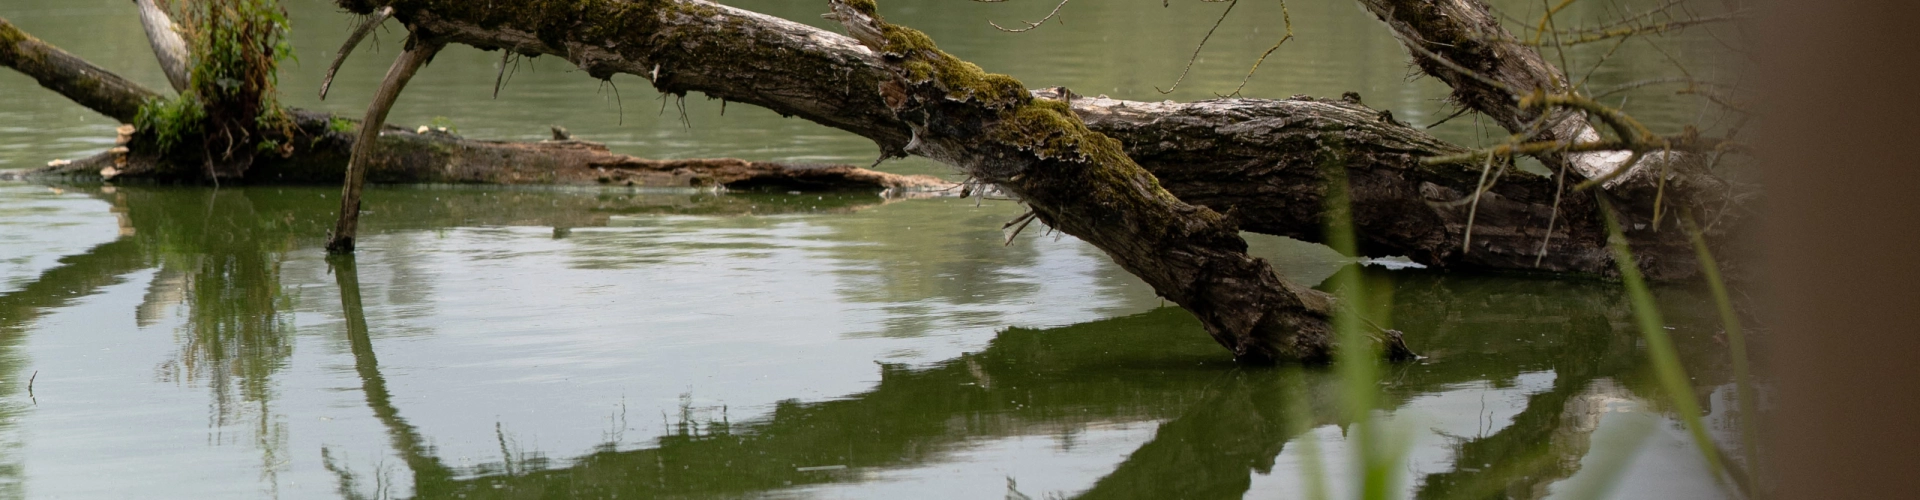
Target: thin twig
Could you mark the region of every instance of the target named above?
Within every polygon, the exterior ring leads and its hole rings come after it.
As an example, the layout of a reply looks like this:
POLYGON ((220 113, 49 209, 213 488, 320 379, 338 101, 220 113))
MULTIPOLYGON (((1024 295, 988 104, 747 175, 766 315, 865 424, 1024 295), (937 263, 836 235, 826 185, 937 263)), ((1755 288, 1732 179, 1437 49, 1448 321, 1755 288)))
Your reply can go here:
POLYGON ((1156 91, 1162 94, 1169 94, 1173 92, 1189 73, 1204 46, 1218 27, 1223 23, 1227 16, 1237 4, 1239 0, 1229 0, 1227 7, 1199 43, 1186 65, 1181 74, 1169 88, 1163 90, 1155 86, 1156 91))
POLYGON ((1291 26, 1290 14, 1284 1, 1280 4, 1283 15, 1283 25, 1285 29, 1285 35, 1274 45, 1268 49, 1258 58, 1242 81, 1233 92, 1220 96, 1221 97, 1229 97, 1238 96, 1267 57, 1278 49, 1285 43, 1294 37, 1291 26))
POLYGON ((1003 225, 1003 231, 1012 228, 1006 236, 1003 246, 1010 246, 1014 240, 1033 220, 1037 218, 1037 212, 1030 207, 1028 211, 1003 225))
POLYGON ((509 60, 513 53, 512 49, 503 48, 495 86, 493 90, 492 98, 497 100, 500 91, 503 85, 506 73, 507 73, 509 60))
POLYGON ((393 14, 393 9, 390 5, 376 10, 352 31, 328 68, 319 89, 319 95, 321 99, 325 99, 335 75, 346 59, 364 38, 393 14))
POLYGON ((1495 156, 1489 155, 1486 160, 1480 177, 1476 184, 1476 189, 1472 196, 1472 200, 1464 232, 1462 250, 1463 255, 1469 253, 1473 227, 1479 203, 1485 191, 1491 187, 1487 185, 1487 178, 1491 172, 1495 156))
MULTIPOLYGON (((989 20, 989 24, 1001 31, 1018 33, 1032 30, 1055 18, 1061 10, 1070 0, 1062 0, 1050 13, 1038 21, 1026 22, 1027 26, 1023 28, 1013 29, 1005 28, 989 20)), ((1003 2, 1006 0, 975 0, 976 2, 993 3, 1003 2)))

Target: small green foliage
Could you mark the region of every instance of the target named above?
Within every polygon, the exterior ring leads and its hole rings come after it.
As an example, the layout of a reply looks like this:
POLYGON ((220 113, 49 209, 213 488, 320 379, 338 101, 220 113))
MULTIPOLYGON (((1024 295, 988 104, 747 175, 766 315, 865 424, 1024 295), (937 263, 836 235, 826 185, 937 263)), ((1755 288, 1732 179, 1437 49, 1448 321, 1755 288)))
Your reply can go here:
POLYGON ((341 134, 351 134, 356 128, 354 121, 339 117, 330 117, 328 125, 328 131, 341 134))
POLYGON ((204 108, 193 94, 189 93, 175 98, 150 100, 141 106, 134 121, 137 128, 149 132, 154 138, 158 151, 167 152, 187 138, 202 135, 206 116, 204 108))
POLYGON ((285 13, 276 0, 212 0, 191 3, 184 14, 184 26, 194 59, 189 90, 209 102, 246 108, 257 107, 261 111, 240 115, 249 118, 280 113, 276 101, 277 67, 282 60, 292 59, 294 53, 287 36, 290 29, 285 13))
POLYGON ((911 56, 916 51, 935 51, 939 50, 931 38, 920 31, 891 24, 885 24, 881 26, 882 35, 887 42, 883 50, 894 53, 911 56))

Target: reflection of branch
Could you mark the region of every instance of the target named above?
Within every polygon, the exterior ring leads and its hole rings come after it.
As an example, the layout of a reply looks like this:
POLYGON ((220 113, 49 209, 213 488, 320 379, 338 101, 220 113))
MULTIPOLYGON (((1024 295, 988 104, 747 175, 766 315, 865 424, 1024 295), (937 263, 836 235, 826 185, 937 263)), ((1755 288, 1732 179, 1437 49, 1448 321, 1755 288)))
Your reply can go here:
POLYGON ((355 368, 363 382, 362 389, 370 408, 388 431, 394 450, 400 453, 413 473, 415 493, 419 497, 433 485, 444 484, 453 477, 452 470, 434 457, 418 430, 401 418, 392 402, 372 347, 362 304, 355 260, 352 254, 337 254, 328 256, 340 291, 342 309, 345 319, 350 347, 355 359, 355 368))
POLYGON ((0 340, 21 331, 32 321, 49 311, 66 306, 77 300, 95 293, 99 288, 121 283, 124 275, 149 267, 144 253, 133 238, 122 238, 90 248, 86 253, 61 258, 58 266, 41 273, 37 279, 10 293, 0 294, 0 340))

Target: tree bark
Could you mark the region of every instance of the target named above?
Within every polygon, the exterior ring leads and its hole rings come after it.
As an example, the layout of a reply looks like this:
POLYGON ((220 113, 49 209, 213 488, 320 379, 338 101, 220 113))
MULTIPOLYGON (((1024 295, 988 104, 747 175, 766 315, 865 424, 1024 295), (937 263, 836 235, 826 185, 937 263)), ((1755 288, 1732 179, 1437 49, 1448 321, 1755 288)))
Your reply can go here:
MULTIPOLYGON (((1534 110, 1520 104, 1529 93, 1568 94, 1576 90, 1562 69, 1545 59, 1539 51, 1520 42, 1502 26, 1493 11, 1480 0, 1358 0, 1381 21, 1406 48, 1422 71, 1453 87, 1452 99, 1459 105, 1487 116, 1509 131, 1535 141, 1594 142, 1602 137, 1582 112, 1560 106, 1534 110)), ((1621 167, 1632 169, 1602 184, 1633 207, 1650 211, 1663 175, 1667 178, 1666 194, 1704 206, 1716 205, 1728 186, 1702 170, 1699 159, 1675 153, 1653 153, 1629 167, 1632 154, 1622 150, 1572 153, 1547 152, 1538 156, 1550 166, 1567 165, 1580 180, 1605 178, 1621 167)))
MULTIPOLYGON (((1421 159, 1464 151, 1357 104, 1337 109, 1307 102, 1239 99, 1169 105, 1077 97, 1069 102, 1092 130, 1118 138, 1140 165, 1161 178, 1164 188, 1183 199, 1231 213, 1249 230, 1323 242, 1319 197, 1327 185, 1315 168, 1331 154, 1349 161, 1362 253, 1372 256, 1404 255, 1434 267, 1612 275, 1611 257, 1599 249, 1603 231, 1584 194, 1566 193, 1559 210, 1554 210, 1552 180, 1521 172, 1507 172, 1481 200, 1474 218, 1474 248, 1466 250, 1467 195, 1478 191, 1480 164, 1420 165, 1421 159), (1547 220, 1562 217, 1548 240, 1547 220)), ((848 38, 789 21, 698 0, 653 2, 645 7, 618 2, 586 2, 564 6, 537 0, 477 6, 445 1, 411 0, 378 5, 367 0, 338 0, 344 8, 364 13, 388 4, 409 28, 479 48, 561 56, 599 79, 623 72, 647 78, 662 92, 680 95, 696 91, 721 99, 757 105, 874 139, 885 154, 900 155, 911 137, 910 127, 892 114, 875 90, 889 77, 880 56, 848 38)), ((1657 279, 1680 279, 1696 274, 1686 241, 1629 231, 1644 269, 1657 279)))
POLYGON ((354 249, 361 203, 361 193, 380 133, 391 108, 414 74, 428 63, 445 45, 437 41, 410 36, 405 43, 405 48, 392 65, 368 106, 359 136, 352 147, 342 192, 341 205, 336 225, 327 247, 328 253, 351 253, 354 249))
MULTIPOLYGON (((614 154, 602 144, 571 139, 535 142, 473 141, 442 132, 418 132, 384 126, 369 162, 368 179, 378 183, 566 184, 647 187, 766 187, 800 189, 880 189, 903 192, 948 190, 956 184, 933 177, 898 175, 845 165, 799 164, 723 159, 654 160, 614 154)), ((162 97, 158 93, 22 32, 0 17, 0 66, 8 66, 39 81, 41 85, 83 106, 123 122, 132 122, 144 102, 162 97)), ((276 138, 292 148, 279 155, 258 155, 248 180, 259 182, 335 182, 344 175, 359 123, 327 114, 294 109, 288 111, 294 123, 291 136, 276 138)), ((165 174, 152 151, 135 150, 106 152, 62 166, 45 168, 24 175, 0 174, 0 178, 100 178, 105 167, 114 167, 106 178, 173 180, 156 177, 165 174)))
MULTIPOLYGON (((1115 262, 1150 285, 1160 295, 1192 312, 1215 340, 1244 362, 1300 361, 1315 362, 1329 360, 1334 343, 1330 319, 1335 307, 1329 295, 1284 281, 1264 260, 1249 256, 1235 224, 1217 211, 1184 203, 1161 187, 1157 179, 1126 156, 1119 142, 1088 129, 1065 102, 1035 98, 1014 78, 990 73, 938 50, 925 34, 881 20, 871 0, 833 0, 833 14, 859 43, 883 55, 890 76, 877 86, 886 107, 910 126, 911 140, 902 150, 947 164, 1026 203, 1039 221, 1103 250, 1115 262)), ((1383 332, 1392 357, 1411 355, 1394 331, 1383 332)))
MULTIPOLYGON (((1551 107, 1544 112, 1520 107, 1519 101, 1528 92, 1567 93, 1572 87, 1561 69, 1545 60, 1539 52, 1518 42, 1501 25, 1490 9, 1478 0, 1360 0, 1361 4, 1388 26, 1395 37, 1407 47, 1420 70, 1452 86, 1454 103, 1489 117, 1513 134, 1523 134, 1539 141, 1598 141, 1599 134, 1584 116, 1571 110, 1551 107), (1536 127, 1542 119, 1548 126, 1536 127)), ((1629 155, 1621 151, 1564 154, 1552 153, 1541 156, 1548 163, 1569 165, 1584 178, 1599 178, 1625 162, 1629 155)))
MULTIPOLYGON (((1556 212, 1554 179, 1508 170, 1475 205, 1471 202, 1484 165, 1463 163, 1424 165, 1421 160, 1465 151, 1352 101, 1230 99, 1181 104, 1152 103, 1077 97, 1067 99, 1089 128, 1122 141, 1128 154, 1181 200, 1226 212, 1246 230, 1323 242, 1325 177, 1317 166, 1336 158, 1348 166, 1360 253, 1376 257, 1402 255, 1437 268, 1612 275, 1611 256, 1603 251, 1604 233, 1589 194, 1566 192, 1556 212), (1468 214, 1473 218, 1472 249, 1465 247, 1468 214)), ((477 47, 562 56, 600 78, 622 71, 649 78, 665 93, 705 92, 714 97, 762 106, 869 137, 890 154, 900 154, 912 134, 874 91, 888 75, 878 55, 846 37, 787 21, 706 2, 678 2, 642 17, 613 3, 587 3, 564 9, 533 1, 482 4, 394 1, 397 17, 414 29, 477 47)), ((595 144, 476 142, 387 128, 369 176, 375 182, 590 183, 637 185, 707 185, 756 182, 717 173, 710 161, 663 163, 609 154, 595 144)), ((288 157, 263 157, 250 178, 258 181, 309 182, 337 180, 352 137, 329 132, 327 116, 296 111, 300 140, 287 141, 299 149, 288 157)), ((1649 230, 1629 230, 1643 271, 1657 280, 1683 279, 1698 273, 1685 238, 1665 238, 1649 230)), ((716 159, 774 173, 761 178, 857 183, 870 178, 883 188, 946 187, 927 178, 907 179, 841 165, 826 170, 716 159)), ((341 5, 364 13, 379 7, 371 2, 342 0, 341 5)), ((1062 98, 1060 88, 1039 95, 1062 98)))
POLYGON ((185 92, 190 84, 190 57, 188 48, 176 25, 167 13, 151 0, 134 0, 139 11, 143 28, 159 63, 170 84, 176 92, 185 92))
POLYGON ((19 30, 4 18, 0 18, 0 63, 33 77, 44 87, 59 93, 82 105, 123 122, 132 122, 143 103, 159 96, 154 92, 41 41, 19 30))

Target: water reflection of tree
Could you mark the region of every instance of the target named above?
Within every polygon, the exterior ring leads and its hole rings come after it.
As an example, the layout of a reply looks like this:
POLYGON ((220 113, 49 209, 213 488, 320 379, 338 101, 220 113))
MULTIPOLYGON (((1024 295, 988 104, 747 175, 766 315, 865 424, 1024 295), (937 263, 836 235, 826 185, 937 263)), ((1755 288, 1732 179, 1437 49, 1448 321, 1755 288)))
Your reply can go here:
MULTIPOLYGON (((146 267, 140 247, 127 237, 92 247, 82 254, 61 258, 55 267, 42 272, 37 278, 18 289, 0 295, 0 378, 7 382, 0 385, 0 409, 0 432, 9 432, 18 415, 27 411, 17 398, 26 388, 22 381, 33 377, 21 371, 29 362, 19 351, 29 326, 45 315, 91 295, 101 288, 125 282, 126 276, 146 267)), ((25 496, 20 483, 25 467, 18 454, 0 447, 0 498, 20 498, 25 496)))
MULTIPOLYGON (((419 486, 442 484, 452 477, 451 470, 440 462, 417 429, 400 417, 378 366, 378 359, 374 352, 362 301, 356 260, 352 254, 329 257, 339 291, 350 349, 354 357, 356 371, 362 382, 362 392, 375 417, 387 428, 392 448, 400 453, 413 476, 417 494, 426 491, 419 486)), ((334 464, 329 457, 326 466, 338 476, 342 494, 349 497, 359 496, 355 476, 348 468, 334 464)), ((375 498, 380 498, 384 488, 376 488, 375 498)), ((378 476, 386 471, 375 471, 378 476)))
MULTIPOLYGON (((984 350, 922 369, 886 367, 876 389, 837 401, 780 404, 768 418, 722 425, 678 427, 700 431, 662 435, 653 448, 621 451, 612 446, 566 461, 567 467, 496 475, 470 469, 468 478, 421 486, 422 496, 481 498, 551 495, 726 496, 859 479, 859 470, 936 463, 946 454, 983 437, 1060 433, 1097 423, 1163 420, 1154 437, 1081 496, 1085 498, 1239 498, 1249 490, 1252 474, 1269 472, 1286 444, 1305 429, 1339 424, 1332 376, 1324 372, 1241 369, 1219 362, 1192 319, 1177 309, 1164 309, 1144 314, 1046 330, 1009 329, 984 350), (847 469, 811 470, 808 465, 846 465, 847 469)), ((1442 355, 1424 364, 1401 366, 1383 404, 1394 408, 1419 395, 1456 389, 1465 381, 1506 385, 1517 374, 1551 370, 1557 375, 1551 389, 1530 396, 1523 411, 1501 431, 1456 442, 1456 470, 1421 477, 1418 493, 1423 498, 1541 497, 1549 484, 1572 475, 1585 453, 1606 398, 1654 395, 1630 331, 1623 329, 1627 311, 1617 292, 1602 284, 1403 275, 1394 300, 1396 324, 1434 342, 1422 348, 1442 355)), ((1707 335, 1682 335, 1692 341, 1693 366, 1714 365, 1707 335)), ((1702 384, 1724 379, 1724 369, 1702 368, 1702 384)))
MULTIPOLYGON (((782 404, 767 418, 721 425, 683 425, 649 449, 619 450, 611 444, 552 468, 480 466, 456 471, 440 461, 421 433, 399 416, 380 373, 358 294, 357 269, 336 266, 351 346, 366 398, 413 477, 421 497, 620 494, 693 495, 743 494, 856 479, 862 469, 931 464, 975 438, 1069 432, 1094 423, 1165 420, 1154 437, 1083 495, 1089 497, 1145 497, 1177 491, 1231 497, 1248 489, 1251 474, 1266 472, 1299 429, 1338 423, 1325 373, 1234 369, 1184 312, 1172 309, 1048 330, 1009 329, 982 351, 921 368, 884 367, 882 382, 869 392, 834 401, 782 404), (1306 400, 1284 397, 1291 386, 1306 387, 1306 400), (798 470, 807 465, 848 465, 846 470, 798 470)), ((1456 442, 1456 469, 1420 478, 1422 498, 1536 497, 1575 469, 1588 448, 1598 401, 1621 395, 1654 400, 1655 388, 1635 348, 1618 291, 1610 285, 1396 273, 1393 294, 1375 297, 1393 306, 1392 324, 1406 331, 1431 362, 1397 367, 1385 403, 1390 406, 1467 381, 1507 385, 1518 374, 1554 370, 1554 386, 1530 397, 1510 427, 1456 442)), ((300 236, 325 232, 297 214, 326 212, 326 198, 278 193, 124 188, 109 197, 129 213, 134 235, 66 259, 20 290, 0 296, 0 348, 13 343, 34 319, 157 263, 161 269, 143 307, 149 314, 178 299, 186 311, 177 369, 211 385, 217 376, 228 402, 254 403, 242 410, 266 412, 273 396, 270 380, 290 354, 290 328, 278 314, 293 304, 279 286, 279 262, 300 236)), ((395 225, 374 231, 505 221, 586 225, 593 220, 541 220, 539 214, 605 214, 538 198, 523 206, 512 203, 386 199, 376 195, 368 201, 395 225)), ((1702 386, 1716 385, 1726 371, 1699 318, 1674 313, 1695 309, 1682 304, 1669 312, 1702 386)), ((1692 301, 1685 291, 1667 291, 1669 300, 1692 301)), ((619 204, 588 196, 588 207, 619 204)))
POLYGON ((278 485, 275 477, 286 462, 287 429, 273 408, 273 375, 286 365, 293 349, 292 325, 281 312, 293 306, 281 287, 280 266, 296 238, 284 219, 271 219, 255 207, 253 191, 233 190, 142 189, 116 191, 111 195, 133 226, 133 238, 159 267, 136 314, 136 321, 150 323, 173 302, 185 310, 176 334, 180 346, 171 359, 158 364, 155 371, 159 380, 205 387, 211 395, 210 422, 212 429, 246 428, 246 436, 215 435, 215 443, 248 441, 261 451, 262 471, 268 485, 278 485))

